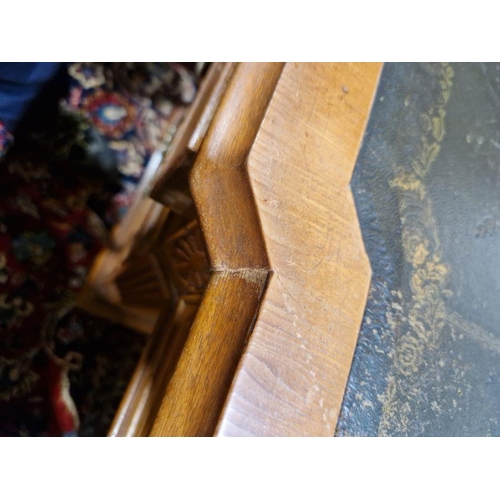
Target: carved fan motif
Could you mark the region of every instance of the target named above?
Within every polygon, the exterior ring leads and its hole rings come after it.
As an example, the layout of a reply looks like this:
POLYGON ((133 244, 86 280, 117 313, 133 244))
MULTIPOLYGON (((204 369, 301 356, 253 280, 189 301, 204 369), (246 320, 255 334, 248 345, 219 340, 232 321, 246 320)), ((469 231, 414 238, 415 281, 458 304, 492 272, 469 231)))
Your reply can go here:
POLYGON ((179 295, 201 293, 207 284, 209 277, 209 266, 199 225, 195 224, 192 228, 188 226, 174 243, 172 258, 179 291, 179 295))

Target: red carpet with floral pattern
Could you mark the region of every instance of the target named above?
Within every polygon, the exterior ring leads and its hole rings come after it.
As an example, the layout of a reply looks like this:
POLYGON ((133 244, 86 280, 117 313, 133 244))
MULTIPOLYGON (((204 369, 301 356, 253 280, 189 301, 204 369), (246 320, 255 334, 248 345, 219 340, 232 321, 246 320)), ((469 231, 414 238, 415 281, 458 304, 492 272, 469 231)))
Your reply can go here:
MULTIPOLYGON (((75 63, 68 66, 71 83, 68 96, 61 105, 61 114, 87 119, 103 137, 117 158, 122 187, 118 193, 108 192, 101 182, 72 171, 71 164, 63 165, 52 163, 53 149, 43 147, 51 139, 37 137, 29 148, 16 147, 16 141, 0 164, 0 436, 105 436, 145 341, 144 337, 134 332, 92 317, 74 309, 75 298, 96 255, 106 242, 109 228, 121 218, 133 199, 135 187, 150 156, 160 143, 170 126, 173 113, 192 101, 196 91, 196 83, 191 65, 167 63, 75 63), (97 212, 95 200, 99 200, 97 212)), ((11 140, 10 132, 0 126, 2 148, 11 140)))

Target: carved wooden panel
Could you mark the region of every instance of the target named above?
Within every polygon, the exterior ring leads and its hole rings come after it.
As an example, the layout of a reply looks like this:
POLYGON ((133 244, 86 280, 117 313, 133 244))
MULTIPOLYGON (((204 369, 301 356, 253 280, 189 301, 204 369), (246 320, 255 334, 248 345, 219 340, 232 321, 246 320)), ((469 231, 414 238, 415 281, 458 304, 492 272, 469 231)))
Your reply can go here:
POLYGON ((219 435, 332 435, 351 363, 370 279, 370 270, 361 239, 349 183, 380 72, 381 64, 320 64, 242 63, 218 66, 219 74, 203 92, 159 173, 151 175, 147 189, 157 202, 145 196, 136 212, 135 234, 142 236, 127 250, 120 246, 123 257, 114 270, 109 286, 120 305, 154 305, 156 316, 148 323, 153 333, 113 425, 110 435, 196 436, 219 435), (134 302, 134 288, 141 296, 134 302))
POLYGON ((289 64, 244 64, 238 65, 200 149, 190 180, 212 267, 212 278, 150 433, 155 436, 220 435, 333 435, 363 312, 371 270, 363 246, 349 183, 381 68, 381 64, 289 64))

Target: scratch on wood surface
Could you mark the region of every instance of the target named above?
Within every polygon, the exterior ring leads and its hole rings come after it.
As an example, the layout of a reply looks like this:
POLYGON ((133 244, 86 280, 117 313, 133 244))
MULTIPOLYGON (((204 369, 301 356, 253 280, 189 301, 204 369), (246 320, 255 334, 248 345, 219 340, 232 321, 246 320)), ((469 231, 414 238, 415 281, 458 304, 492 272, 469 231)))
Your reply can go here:
POLYGON ((268 278, 270 271, 263 269, 246 268, 234 269, 220 267, 212 271, 227 276, 239 277, 247 282, 262 286, 268 278))

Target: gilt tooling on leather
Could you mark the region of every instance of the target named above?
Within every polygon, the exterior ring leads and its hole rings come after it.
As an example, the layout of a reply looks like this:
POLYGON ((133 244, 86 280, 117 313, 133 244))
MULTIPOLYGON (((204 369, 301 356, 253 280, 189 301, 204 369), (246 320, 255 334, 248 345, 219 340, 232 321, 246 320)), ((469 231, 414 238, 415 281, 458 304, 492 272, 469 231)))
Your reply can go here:
POLYGON ((372 283, 356 352, 337 428, 337 435, 445 435, 500 435, 500 392, 500 314, 499 301, 500 279, 500 208, 499 189, 500 167, 500 66, 476 64, 386 64, 354 175, 352 185, 366 248, 373 271, 372 283))

